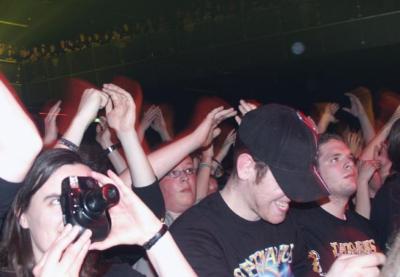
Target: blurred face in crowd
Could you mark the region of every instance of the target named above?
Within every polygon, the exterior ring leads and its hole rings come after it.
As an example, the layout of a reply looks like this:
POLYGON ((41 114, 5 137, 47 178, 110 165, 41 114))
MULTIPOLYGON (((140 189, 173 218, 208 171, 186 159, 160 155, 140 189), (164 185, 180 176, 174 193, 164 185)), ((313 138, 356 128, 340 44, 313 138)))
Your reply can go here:
POLYGON ((81 164, 73 164, 69 165, 64 165, 57 169, 35 194, 32 197, 28 209, 22 214, 19 222, 22 228, 29 229, 34 257, 36 261, 38 261, 63 230, 63 225, 62 212, 60 204, 61 184, 63 179, 69 176, 89 176, 91 172, 90 168, 81 164))
POLYGON ((332 196, 336 196, 348 198, 356 191, 357 185, 357 171, 354 162, 354 158, 350 150, 346 144, 339 140, 331 139, 319 146, 318 165, 318 169, 321 176, 327 185, 332 196))
POLYGON ((160 186, 164 199, 167 210, 176 213, 183 213, 187 209, 191 207, 195 202, 196 198, 195 191, 195 183, 196 177, 195 170, 192 159, 193 158, 187 157, 183 160, 160 181, 160 186))

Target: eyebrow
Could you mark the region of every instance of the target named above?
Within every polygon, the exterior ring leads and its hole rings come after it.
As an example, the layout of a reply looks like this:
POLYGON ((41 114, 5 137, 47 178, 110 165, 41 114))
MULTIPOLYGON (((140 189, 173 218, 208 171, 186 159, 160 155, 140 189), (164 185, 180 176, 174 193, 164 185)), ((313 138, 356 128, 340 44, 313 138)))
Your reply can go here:
POLYGON ((49 194, 51 195, 47 195, 44 199, 44 201, 54 198, 59 198, 62 196, 59 194, 49 194))

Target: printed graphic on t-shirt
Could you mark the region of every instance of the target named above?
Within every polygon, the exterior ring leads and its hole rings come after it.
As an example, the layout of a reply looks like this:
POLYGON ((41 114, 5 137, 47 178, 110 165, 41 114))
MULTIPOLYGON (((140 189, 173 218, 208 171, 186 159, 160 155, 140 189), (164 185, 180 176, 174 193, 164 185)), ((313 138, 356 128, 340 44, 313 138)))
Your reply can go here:
POLYGON ((325 276, 326 274, 322 272, 322 268, 320 262, 320 256, 318 252, 314 250, 310 250, 312 251, 309 251, 308 258, 312 260, 312 267, 313 271, 317 273, 321 276, 325 276))
POLYGON ((293 244, 287 245, 288 244, 283 244, 276 247, 271 247, 261 250, 257 251, 249 256, 244 262, 240 263, 238 267, 234 270, 233 275, 236 277, 246 277, 250 276, 265 277, 275 276, 285 277, 289 277, 294 276, 291 270, 292 256, 294 246, 293 244))
MULTIPOLYGON (((336 258, 344 254, 351 254, 356 255, 365 254, 369 254, 377 252, 377 248, 373 239, 369 239, 369 240, 349 242, 332 242, 330 243, 332 254, 336 258)), ((309 259, 311 259, 313 271, 317 273, 321 276, 327 275, 323 271, 320 261, 320 254, 315 250, 310 250, 308 256, 309 259)), ((324 269, 327 270, 329 269, 324 269)))
POLYGON ((377 252, 375 242, 372 238, 368 240, 351 242, 332 242, 330 243, 334 257, 337 257, 344 254, 352 254, 356 255, 363 254, 368 254, 377 252))

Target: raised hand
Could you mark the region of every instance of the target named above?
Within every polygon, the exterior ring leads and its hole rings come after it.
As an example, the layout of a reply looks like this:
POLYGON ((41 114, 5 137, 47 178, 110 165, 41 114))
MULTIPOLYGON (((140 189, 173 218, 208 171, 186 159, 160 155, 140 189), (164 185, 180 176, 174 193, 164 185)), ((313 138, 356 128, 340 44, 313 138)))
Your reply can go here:
POLYGON ((364 109, 358 97, 355 95, 351 93, 345 93, 345 95, 349 97, 350 102, 351 106, 350 108, 343 107, 342 109, 347 112, 358 118, 359 118, 364 109))
POLYGON ((150 239, 160 229, 162 224, 150 210, 131 189, 124 185, 123 181, 115 174, 109 170, 107 176, 94 172, 92 173, 92 177, 99 181, 100 184, 113 184, 118 188, 120 195, 120 200, 118 204, 110 209, 109 212, 112 223, 111 231, 107 238, 103 241, 93 243, 90 247, 90 249, 102 250, 107 249, 116 245, 123 244, 134 245, 132 244, 142 245, 150 239))
POLYGON ((103 92, 96 89, 90 88, 91 89, 86 89, 82 95, 77 114, 76 116, 79 118, 84 118, 85 124, 89 125, 93 120, 96 116, 98 112, 98 110, 104 108, 109 101, 109 97, 103 92))
POLYGON ((60 99, 56 104, 51 107, 44 120, 45 134, 43 140, 43 142, 45 146, 53 144, 57 139, 58 134, 58 130, 56 122, 57 115, 58 115, 61 109, 60 107, 61 101, 60 99))
POLYGON ((380 161, 376 160, 360 160, 360 162, 358 164, 358 179, 360 184, 361 182, 367 185, 369 181, 372 177, 375 172, 379 169, 380 169, 381 165, 380 161))
POLYGON ((237 122, 239 126, 241 122, 241 118, 248 112, 257 108, 257 105, 244 101, 246 100, 241 100, 240 99, 238 108, 241 114, 241 116, 237 115, 235 117, 236 122, 237 122))
POLYGON ((326 276, 329 277, 339 277, 346 276, 359 277, 363 277, 367 276, 370 277, 379 276, 379 268, 385 261, 385 256, 381 253, 372 253, 374 254, 362 255, 342 255, 338 257, 332 265, 329 271, 326 276))
POLYGON ((92 234, 90 230, 86 230, 79 236, 81 228, 80 226, 72 226, 69 224, 65 226, 63 231, 57 239, 52 244, 35 267, 33 270, 33 275, 40 277, 51 277, 56 275, 63 277, 78 277, 81 267, 90 247, 90 238, 92 234))
POLYGON ((154 119, 151 124, 152 129, 159 133, 163 140, 171 140, 171 137, 168 131, 166 122, 162 113, 162 111, 157 105, 156 107, 156 111, 154 119))
POLYGON ((106 106, 106 114, 108 125, 112 128, 118 133, 132 130, 134 128, 136 117, 135 104, 131 95, 127 92, 121 88, 115 85, 111 84, 104 84, 103 91, 111 98, 111 102, 108 102, 106 106))
POLYGON ((145 111, 145 112, 140 123, 140 128, 142 133, 144 134, 146 131, 151 125, 157 116, 159 108, 158 106, 152 105, 145 111))
POLYGON ((337 120, 335 117, 336 112, 339 110, 339 104, 335 103, 329 103, 325 106, 323 114, 326 115, 329 121, 330 122, 334 123, 338 121, 337 120))
POLYGON ((350 131, 343 133, 344 137, 344 138, 349 147, 351 151, 355 157, 359 157, 363 149, 363 141, 361 135, 358 133, 350 131))
POLYGON ((221 131, 217 126, 224 120, 231 117, 234 117, 237 113, 233 108, 225 109, 221 106, 212 110, 200 124, 193 133, 196 139, 200 141, 200 145, 204 147, 208 146, 212 143, 213 139, 219 135, 221 131))

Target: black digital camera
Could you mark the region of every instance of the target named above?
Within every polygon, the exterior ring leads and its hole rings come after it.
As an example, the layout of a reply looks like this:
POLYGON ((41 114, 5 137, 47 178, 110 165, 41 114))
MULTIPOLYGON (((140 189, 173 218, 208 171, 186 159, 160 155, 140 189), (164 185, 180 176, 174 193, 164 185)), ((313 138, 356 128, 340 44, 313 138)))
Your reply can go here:
POLYGON ((89 229, 92 231, 91 241, 100 241, 105 239, 108 235, 111 229, 111 221, 107 210, 118 203, 119 199, 119 193, 117 188, 111 184, 107 184, 101 187, 96 180, 90 177, 85 177, 71 176, 66 178, 62 182, 61 205, 63 216, 64 224, 78 225, 82 227, 82 230, 89 229))

